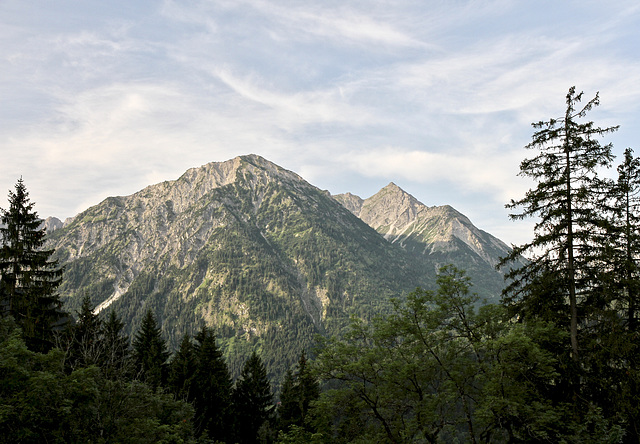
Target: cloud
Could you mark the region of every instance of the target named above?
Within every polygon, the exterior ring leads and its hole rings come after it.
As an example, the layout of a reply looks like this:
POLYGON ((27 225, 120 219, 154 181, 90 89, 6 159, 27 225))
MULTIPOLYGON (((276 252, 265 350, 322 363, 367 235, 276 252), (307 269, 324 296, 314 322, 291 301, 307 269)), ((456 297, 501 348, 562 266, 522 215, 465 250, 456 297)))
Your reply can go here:
POLYGON ((210 31, 217 32, 224 26, 213 18, 219 10, 229 14, 235 13, 255 20, 256 29, 268 27, 271 38, 283 41, 293 38, 300 38, 305 35, 315 38, 328 39, 345 44, 373 44, 394 47, 416 47, 425 45, 401 30, 392 22, 372 16, 370 8, 356 8, 340 3, 333 4, 303 3, 284 4, 280 2, 257 0, 250 1, 216 2, 216 5, 200 2, 186 6, 170 1, 164 2, 163 13, 167 16, 181 21, 203 25, 210 31))
POLYGON ((510 155, 494 151, 478 150, 468 150, 462 153, 438 153, 394 147, 385 147, 362 152, 348 152, 339 157, 339 162, 347 166, 349 170, 365 177, 375 177, 396 178, 423 185, 447 183, 459 190, 466 190, 470 193, 480 190, 487 194, 495 195, 498 200, 505 201, 512 196, 514 191, 522 190, 522 184, 518 185, 513 169, 520 161, 520 156, 514 153, 510 155))

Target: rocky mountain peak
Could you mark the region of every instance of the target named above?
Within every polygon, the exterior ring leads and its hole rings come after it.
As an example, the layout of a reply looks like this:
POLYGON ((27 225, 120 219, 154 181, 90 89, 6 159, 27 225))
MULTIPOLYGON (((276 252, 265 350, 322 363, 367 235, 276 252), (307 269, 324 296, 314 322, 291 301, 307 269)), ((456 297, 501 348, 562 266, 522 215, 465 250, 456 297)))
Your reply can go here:
POLYGON ((455 251, 461 248, 467 248, 482 261, 493 267, 497 262, 497 258, 506 255, 509 250, 508 246, 498 239, 474 226, 468 218, 449 205, 428 207, 398 186, 391 182, 374 195, 361 201, 360 206, 353 204, 361 198, 351 195, 338 195, 334 197, 363 221, 383 235, 387 240, 413 250, 420 249, 423 254, 444 253, 455 251))
POLYGON ((369 225, 377 229, 380 227, 389 227, 392 232, 394 227, 404 226, 416 219, 421 209, 427 207, 394 183, 392 182, 377 193, 364 201, 358 216, 369 225))
POLYGON ((64 224, 62 221, 55 217, 48 217, 43 221, 42 225, 46 230, 47 233, 51 233, 58 229, 62 228, 64 224))

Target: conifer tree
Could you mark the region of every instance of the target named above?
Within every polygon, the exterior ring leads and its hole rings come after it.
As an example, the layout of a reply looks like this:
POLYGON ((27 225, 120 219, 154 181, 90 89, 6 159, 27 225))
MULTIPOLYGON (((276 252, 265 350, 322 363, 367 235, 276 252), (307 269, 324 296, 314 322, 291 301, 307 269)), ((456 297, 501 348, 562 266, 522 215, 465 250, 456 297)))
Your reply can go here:
POLYGON ((84 296, 80 310, 76 312, 77 316, 77 320, 75 324, 69 328, 70 342, 69 347, 70 355, 69 360, 72 369, 86 367, 93 365, 97 365, 102 362, 103 354, 101 336, 101 332, 102 324, 97 314, 93 312, 93 307, 89 295, 84 296))
POLYGON ((528 302, 539 297, 536 291, 549 288, 552 283, 554 293, 561 302, 568 301, 568 306, 562 316, 567 319, 572 357, 577 363, 579 355, 578 334, 578 311, 580 302, 590 297, 588 293, 597 279, 595 263, 599 259, 594 252, 594 235, 600 232, 604 217, 597 205, 597 196, 603 193, 603 183, 596 174, 599 168, 610 166, 613 158, 611 144, 601 146, 597 137, 616 130, 618 127, 598 128, 591 122, 579 123, 592 108, 599 105, 599 94, 580 107, 583 93, 577 93, 572 86, 566 97, 566 110, 564 116, 532 124, 537 130, 526 148, 539 150, 536 156, 521 163, 519 174, 534 179, 537 183, 536 187, 526 192, 525 197, 519 200, 511 200, 507 208, 522 208, 522 212, 509 215, 515 220, 533 217, 540 218, 535 225, 533 240, 521 246, 514 247, 511 254, 500 263, 504 265, 528 253, 530 261, 520 268, 509 271, 506 277, 513 280, 505 291, 505 302, 516 307, 519 316, 536 316, 531 312, 525 312, 528 302))
POLYGON ((272 401, 273 397, 265 366, 255 350, 244 365, 239 378, 236 382, 236 386, 233 392, 233 400, 235 423, 235 438, 240 444, 256 443, 259 429, 270 417, 273 407, 272 401))
POLYGON ((197 436, 225 442, 231 436, 231 395, 232 383, 228 368, 221 352, 217 345, 215 336, 212 330, 204 326, 195 337, 196 345, 197 366, 194 381, 195 430, 197 436))
POLYGON ((280 430, 286 431, 293 425, 304 428, 308 431, 312 431, 307 419, 310 409, 311 403, 319 398, 320 392, 319 384, 317 380, 310 370, 304 350, 300 355, 295 373, 287 370, 283 384, 280 397, 280 405, 278 411, 280 426, 280 430))
POLYGON ((169 375, 168 384, 171 389, 178 399, 185 400, 189 402, 193 401, 195 393, 194 388, 194 381, 197 364, 196 350, 189 335, 185 333, 178 350, 172 358, 169 368, 169 375))
POLYGON ((131 353, 129 345, 129 338, 123 334, 124 324, 121 319, 117 316, 114 310, 111 310, 106 321, 102 326, 102 331, 101 338, 103 359, 101 365, 106 378, 112 380, 122 379, 131 373, 132 369, 132 364, 131 353))
POLYGON ((28 346, 34 351, 46 351, 53 346, 52 329, 67 317, 61 310, 61 301, 55 291, 61 282, 62 270, 51 257, 54 251, 43 249, 46 231, 42 226, 42 220, 38 217, 22 179, 15 184, 15 192, 9 191, 9 210, 0 209, 0 222, 5 226, 0 228, 0 283, 2 298, 0 305, 2 313, 13 316, 23 332, 28 346))
POLYGON ((166 376, 166 364, 169 354, 166 349, 166 343, 161 335, 161 331, 150 308, 146 313, 140 328, 135 337, 133 343, 133 354, 136 370, 141 380, 147 383, 154 389, 164 384, 166 376))
POLYGON ((292 369, 288 368, 285 374, 280 391, 280 399, 277 410, 278 418, 278 429, 285 432, 289 429, 291 425, 295 425, 300 424, 301 412, 297 397, 297 389, 295 383, 292 369))
POLYGON ((613 281, 616 288, 610 289, 617 297, 619 307, 623 309, 629 332, 637 331, 637 321, 638 301, 640 289, 640 270, 638 266, 638 259, 640 255, 640 159, 633 156, 632 148, 627 148, 624 153, 623 161, 617 168, 618 178, 611 190, 610 195, 612 218, 604 244, 613 250, 608 264, 610 273, 614 276, 613 281))

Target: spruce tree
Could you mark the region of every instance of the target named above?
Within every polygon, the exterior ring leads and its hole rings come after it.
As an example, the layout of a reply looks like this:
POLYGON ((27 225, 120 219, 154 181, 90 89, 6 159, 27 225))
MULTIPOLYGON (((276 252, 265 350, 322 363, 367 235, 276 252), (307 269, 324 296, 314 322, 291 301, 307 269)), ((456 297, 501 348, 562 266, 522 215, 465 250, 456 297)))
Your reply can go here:
POLYGON ((617 180, 611 189, 610 196, 611 223, 603 243, 612 250, 608 263, 610 272, 613 276, 612 280, 615 287, 609 290, 614 294, 617 305, 624 313, 629 332, 636 332, 638 328, 637 323, 638 300, 640 289, 640 270, 638 266, 638 259, 640 255, 640 159, 634 157, 632 148, 627 148, 624 153, 623 162, 617 167, 618 175, 617 180))
POLYGON ((9 191, 9 210, 0 209, 0 222, 5 226, 0 228, 0 283, 2 299, 0 303, 1 312, 5 315, 12 315, 22 330, 27 344, 33 351, 46 351, 53 346, 53 329, 68 317, 61 309, 61 301, 55 291, 61 282, 62 270, 51 257, 54 251, 43 249, 46 231, 42 226, 42 221, 34 210, 34 204, 30 199, 23 180, 19 179, 15 186, 15 192, 9 191))
POLYGON ((122 379, 128 376, 132 371, 132 359, 128 336, 123 334, 124 324, 121 319, 117 316, 114 310, 111 310, 106 321, 102 326, 101 340, 103 358, 101 364, 104 374, 107 379, 114 380, 122 379))
POLYGON ((70 338, 69 350, 70 354, 68 361, 69 361, 71 369, 86 367, 101 364, 103 357, 101 334, 102 323, 97 314, 93 312, 93 306, 89 296, 85 295, 82 302, 80 310, 76 312, 77 316, 77 320, 75 324, 68 329, 70 338))
POLYGON ((571 354, 574 361, 579 361, 578 327, 579 323, 578 314, 580 302, 591 298, 589 293, 598 277, 596 273, 601 259, 594 252, 594 236, 600 232, 605 218, 597 204, 597 197, 604 192, 604 186, 597 173, 597 169, 610 167, 613 157, 611 144, 601 145, 597 137, 616 130, 618 127, 598 128, 591 122, 580 123, 579 119, 583 118, 592 108, 599 105, 599 94, 580 107, 583 93, 577 93, 572 86, 566 97, 566 108, 564 116, 534 123, 533 127, 537 129, 526 148, 539 151, 535 157, 522 161, 519 174, 531 178, 537 182, 536 188, 528 190, 523 198, 505 205, 510 209, 521 208, 521 212, 509 215, 514 220, 537 217, 532 241, 513 248, 512 253, 500 263, 504 265, 528 254, 530 261, 523 266, 508 272, 506 277, 512 281, 505 291, 505 303, 515 306, 517 316, 536 316, 535 312, 526 312, 528 301, 539 297, 540 282, 545 282, 546 289, 551 284, 554 292, 561 302, 569 301, 562 317, 568 319, 571 354))
POLYGON ((280 398, 277 409, 278 421, 278 429, 284 432, 288 431, 291 425, 298 425, 301 423, 300 419, 302 415, 298 398, 297 388, 295 383, 292 369, 288 368, 285 374, 280 391, 280 398))
POLYGON ((198 437, 206 437, 210 439, 226 442, 231 434, 231 397, 232 383, 228 368, 221 352, 217 345, 213 331, 205 326, 198 333, 195 337, 196 343, 197 366, 194 381, 195 430, 198 437))
POLYGON ((286 432, 293 425, 303 428, 309 432, 313 431, 308 419, 311 403, 319 398, 320 394, 319 384, 309 367, 305 352, 303 351, 300 356, 295 373, 288 370, 285 377, 281 391, 280 400, 280 404, 278 409, 279 421, 279 429, 286 432))
POLYGON ((178 350, 174 355, 169 366, 169 372, 168 385, 178 399, 185 400, 189 402, 193 401, 195 393, 194 388, 194 381, 197 364, 196 350, 189 335, 185 333, 178 350))
POLYGON ((155 389, 164 384, 166 376, 166 364, 169 354, 166 349, 166 343, 161 335, 161 331, 150 308, 146 313, 140 328, 135 337, 133 343, 133 355, 135 366, 135 370, 141 380, 145 382, 155 389))
POLYGON ((258 432, 261 427, 270 417, 273 407, 272 401, 273 397, 265 366, 255 350, 244 365, 233 392, 233 400, 235 424, 235 439, 242 444, 254 443, 258 442, 258 432))

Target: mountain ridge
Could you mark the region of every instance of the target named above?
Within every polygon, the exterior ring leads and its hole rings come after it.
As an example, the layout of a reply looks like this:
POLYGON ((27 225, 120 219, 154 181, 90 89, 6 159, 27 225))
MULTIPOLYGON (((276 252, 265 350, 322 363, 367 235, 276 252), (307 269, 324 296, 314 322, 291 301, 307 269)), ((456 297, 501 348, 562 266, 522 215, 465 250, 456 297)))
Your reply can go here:
MULTIPOLYGON (((115 310, 124 319, 129 335, 136 331, 145 310, 152 309, 172 350, 176 348, 184 333, 193 334, 203 323, 216 329, 232 371, 238 370, 246 354, 259 347, 273 378, 282 375, 302 350, 311 350, 315 334, 338 334, 352 316, 370 318, 390 309, 390 298, 402 295, 418 286, 432 287, 438 266, 457 261, 480 276, 488 269, 461 244, 446 251, 423 252, 422 239, 408 232, 402 237, 401 224, 381 233, 328 193, 308 183, 296 174, 254 154, 189 169, 177 179, 148 186, 129 196, 110 197, 82 212, 51 233, 48 245, 56 250, 56 258, 67 268, 59 291, 69 310, 77 308, 83 295, 89 294, 98 311, 115 310)), ((412 218, 399 218, 403 214, 417 216, 423 210, 415 198, 387 189, 388 199, 342 198, 351 201, 354 209, 360 205, 360 214, 385 215, 381 220, 400 220, 408 227, 412 218), (380 203, 391 205, 393 191, 404 200, 407 208, 398 214, 380 203)), ((486 282, 479 281, 477 289, 493 296, 499 277, 494 270, 486 282)))
POLYGON ((423 254, 428 254, 438 251, 446 252, 454 247, 453 238, 460 240, 490 266, 495 267, 498 262, 498 257, 507 255, 510 249, 504 242, 484 231, 479 229, 464 215, 449 205, 435 206, 427 206, 392 182, 367 199, 347 193, 333 196, 338 201, 391 242, 403 245, 410 241, 422 243, 424 247, 423 254))

